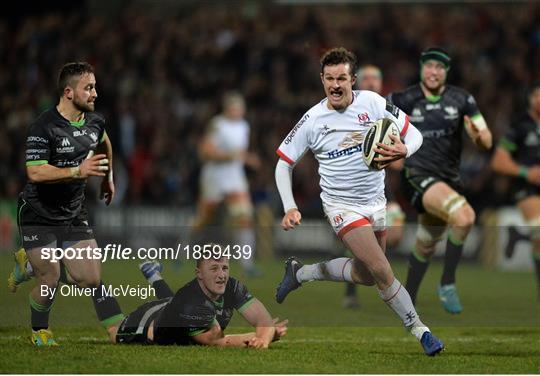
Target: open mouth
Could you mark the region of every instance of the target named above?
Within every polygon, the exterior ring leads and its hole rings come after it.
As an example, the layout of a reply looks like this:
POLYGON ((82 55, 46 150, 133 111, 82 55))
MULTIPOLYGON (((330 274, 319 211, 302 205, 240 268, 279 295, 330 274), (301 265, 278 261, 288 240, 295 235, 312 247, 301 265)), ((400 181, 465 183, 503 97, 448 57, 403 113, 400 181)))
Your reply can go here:
POLYGON ((428 82, 431 84, 438 84, 438 79, 434 77, 431 77, 427 79, 427 83, 428 82))
POLYGON ((338 100, 342 98, 343 94, 342 90, 331 90, 330 94, 333 99, 338 100))

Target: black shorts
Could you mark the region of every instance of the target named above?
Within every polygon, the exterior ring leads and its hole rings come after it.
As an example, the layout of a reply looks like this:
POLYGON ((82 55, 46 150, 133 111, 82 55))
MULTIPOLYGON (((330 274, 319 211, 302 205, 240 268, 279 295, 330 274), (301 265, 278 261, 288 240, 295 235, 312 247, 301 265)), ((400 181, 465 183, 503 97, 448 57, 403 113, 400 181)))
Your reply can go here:
POLYGON ((443 182, 450 186, 454 190, 460 194, 463 194, 463 187, 461 181, 457 180, 457 181, 442 178, 428 172, 405 167, 402 171, 402 182, 403 192, 406 198, 415 208, 419 214, 426 212, 422 202, 422 198, 425 192, 434 184, 438 182, 443 182))
POLYGON ((149 325, 158 315, 163 307, 170 302, 171 298, 166 298, 145 303, 127 316, 121 323, 118 329, 116 337, 116 343, 129 344, 135 343, 142 344, 150 344, 152 343, 147 337, 149 325))
POLYGON ((37 214, 22 197, 19 196, 17 216, 17 221, 23 248, 27 250, 42 247, 55 242, 57 247, 62 247, 62 242, 70 241, 74 242, 84 240, 93 239, 94 235, 92 230, 89 226, 88 219, 88 213, 84 205, 78 215, 71 220, 65 221, 56 221, 45 218, 37 214))

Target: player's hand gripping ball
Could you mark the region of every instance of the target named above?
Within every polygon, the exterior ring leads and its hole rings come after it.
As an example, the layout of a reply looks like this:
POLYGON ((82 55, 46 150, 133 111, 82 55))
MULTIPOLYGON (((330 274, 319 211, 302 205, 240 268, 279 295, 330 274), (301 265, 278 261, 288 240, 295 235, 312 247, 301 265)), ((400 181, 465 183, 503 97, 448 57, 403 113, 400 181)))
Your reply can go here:
POLYGON ((371 169, 380 170, 386 167, 387 163, 373 160, 381 155, 374 150, 377 149, 377 144, 380 143, 387 145, 394 145, 394 141, 390 138, 391 135, 399 137, 399 129, 396 123, 389 118, 382 118, 373 123, 367 132, 362 145, 363 155, 363 159, 366 165, 371 169))

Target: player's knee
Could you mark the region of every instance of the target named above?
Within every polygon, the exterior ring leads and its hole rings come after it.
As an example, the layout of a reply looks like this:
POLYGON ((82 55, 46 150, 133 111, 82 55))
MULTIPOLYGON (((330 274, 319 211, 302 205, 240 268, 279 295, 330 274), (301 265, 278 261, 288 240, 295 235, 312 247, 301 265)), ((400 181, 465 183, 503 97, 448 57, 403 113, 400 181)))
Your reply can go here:
POLYGON ((464 231, 468 232, 474 224, 476 219, 476 215, 474 211, 470 205, 466 204, 451 214, 450 220, 453 227, 458 227, 464 231))
POLYGON ((371 286, 375 285, 375 280, 370 272, 358 259, 354 259, 353 263, 353 267, 351 273, 352 278, 354 283, 367 286, 371 286))
POLYGON ((376 283, 375 278, 374 280, 373 276, 367 276, 363 281, 361 284, 367 286, 374 286, 376 283))
POLYGON ((34 271, 35 277, 38 283, 39 284, 46 285, 50 287, 55 287, 58 283, 60 276, 60 269, 55 267, 38 268, 34 267, 34 271))
POLYGON ((101 284, 101 280, 99 275, 95 273, 91 273, 93 274, 89 274, 79 277, 81 278, 76 279, 77 285, 82 288, 95 288, 99 286, 101 284))
POLYGON ((59 273, 53 273, 55 272, 51 273, 43 274, 37 277, 38 285, 45 285, 49 287, 50 288, 56 288, 58 285, 59 280, 60 276, 59 273))
POLYGON ((431 258, 435 252, 436 250, 436 243, 439 241, 433 242, 429 242, 431 243, 426 244, 417 239, 416 246, 415 245, 416 251, 420 256, 421 256, 427 259, 431 258))

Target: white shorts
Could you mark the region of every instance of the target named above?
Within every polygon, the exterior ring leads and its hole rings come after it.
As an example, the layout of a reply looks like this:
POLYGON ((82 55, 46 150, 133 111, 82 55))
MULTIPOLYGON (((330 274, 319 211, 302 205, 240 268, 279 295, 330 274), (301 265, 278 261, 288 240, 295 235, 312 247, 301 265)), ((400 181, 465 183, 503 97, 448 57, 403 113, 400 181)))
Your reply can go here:
POLYGON ((346 233, 354 228, 367 225, 371 225, 375 233, 386 231, 386 199, 382 197, 375 201, 372 205, 360 205, 329 200, 323 200, 323 208, 328 221, 333 228, 338 237, 343 237, 346 233))
POLYGON ((200 179, 200 183, 201 195, 204 200, 215 202, 220 202, 229 194, 233 193, 248 192, 248 183, 244 173, 236 171, 230 171, 227 175, 222 173, 222 171, 210 170, 203 170, 200 179))

